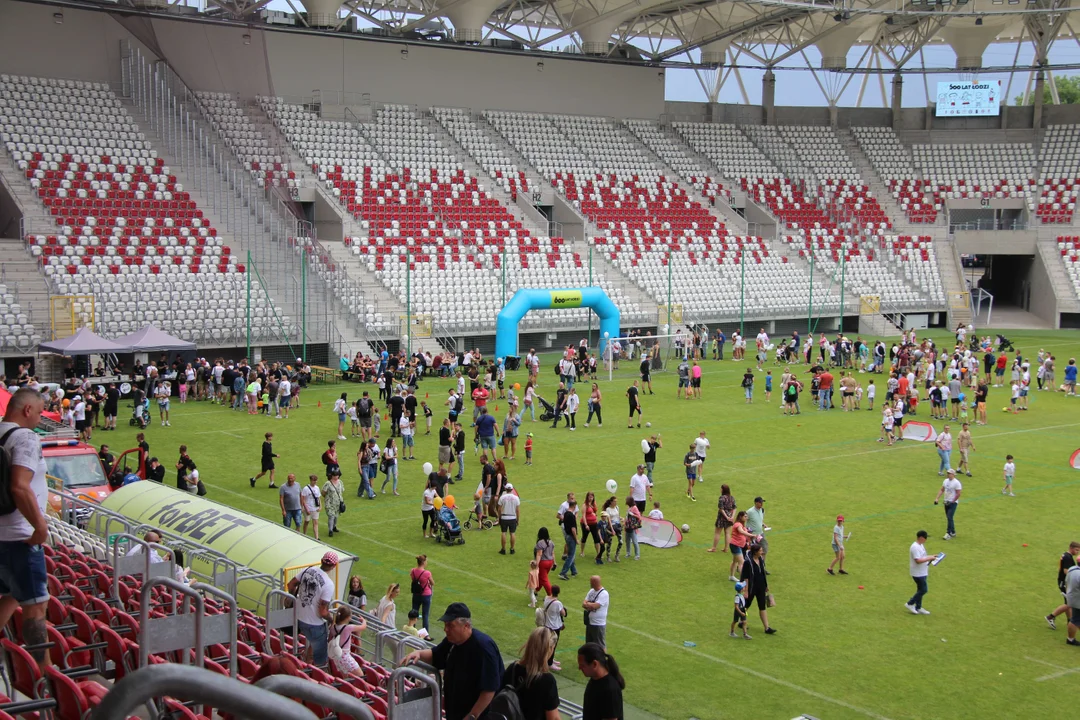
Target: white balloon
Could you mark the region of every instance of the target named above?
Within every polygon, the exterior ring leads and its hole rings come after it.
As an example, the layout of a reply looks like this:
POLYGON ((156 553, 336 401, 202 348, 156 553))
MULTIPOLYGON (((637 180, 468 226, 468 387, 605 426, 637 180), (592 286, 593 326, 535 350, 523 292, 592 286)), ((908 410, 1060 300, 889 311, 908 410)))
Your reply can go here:
POLYGON ((608 492, 613 494, 617 492, 618 486, 617 482, 613 479, 609 479, 606 484, 606 488, 608 492))
POLYGON ((667 332, 669 328, 669 326, 668 324, 664 324, 662 327, 663 332, 667 332))
POLYGON ((648 452, 650 448, 649 440, 645 439, 641 439, 641 444, 642 452, 648 452))
POLYGON ((608 338, 609 336, 609 332, 604 332, 604 338, 608 338))
POLYGON ((406 334, 402 336, 401 341, 404 342, 408 342, 409 338, 410 337, 406 334))
POLYGON ((426 474, 430 474, 433 470, 432 463, 426 461, 423 465, 423 472, 426 474))

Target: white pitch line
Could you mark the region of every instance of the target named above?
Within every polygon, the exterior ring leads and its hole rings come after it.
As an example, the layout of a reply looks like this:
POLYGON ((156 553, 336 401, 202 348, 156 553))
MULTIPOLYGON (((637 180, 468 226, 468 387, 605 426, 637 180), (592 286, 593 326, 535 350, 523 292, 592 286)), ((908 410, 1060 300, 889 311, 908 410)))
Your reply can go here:
MULTIPOLYGON (((686 648, 680 644, 643 632, 632 627, 609 622, 609 625, 661 644, 691 653, 702 658, 749 674, 757 678, 847 709, 877 720, 890 720, 887 717, 866 709, 768 674, 748 668, 743 664, 733 662, 699 651, 686 648)), ((520 589, 445 563, 429 559, 429 565, 446 569, 499 588, 513 594, 520 594, 520 589)), ((413 552, 367 537, 362 537, 348 530, 338 531, 357 539, 412 558, 413 552)), ((252 500, 251 496, 223 487, 215 489, 252 500)), ((255 497, 254 501, 269 507, 278 507, 255 497)))

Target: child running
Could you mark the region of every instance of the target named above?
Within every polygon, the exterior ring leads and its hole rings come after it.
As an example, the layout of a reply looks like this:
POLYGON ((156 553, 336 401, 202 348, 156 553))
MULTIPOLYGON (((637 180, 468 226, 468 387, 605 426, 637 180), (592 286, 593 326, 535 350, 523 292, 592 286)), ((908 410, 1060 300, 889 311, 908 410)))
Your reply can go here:
POLYGON ((1002 491, 1002 495, 1007 495, 1011 497, 1015 497, 1013 490, 1013 480, 1015 473, 1015 465, 1013 456, 1010 454, 1006 456, 1006 461, 1003 467, 1003 476, 1005 485, 1002 491))

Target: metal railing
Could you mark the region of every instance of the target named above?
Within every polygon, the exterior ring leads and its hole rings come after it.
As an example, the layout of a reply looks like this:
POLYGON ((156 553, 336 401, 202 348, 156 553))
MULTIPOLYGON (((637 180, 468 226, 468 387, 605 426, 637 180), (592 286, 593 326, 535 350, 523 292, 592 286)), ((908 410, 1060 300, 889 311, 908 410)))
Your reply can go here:
POLYGON ((1014 231, 1031 229, 1031 226, 1027 220, 1022 218, 1015 218, 1010 220, 1006 220, 1001 218, 987 218, 978 220, 959 223, 949 223, 949 234, 952 235, 959 231, 1014 231))

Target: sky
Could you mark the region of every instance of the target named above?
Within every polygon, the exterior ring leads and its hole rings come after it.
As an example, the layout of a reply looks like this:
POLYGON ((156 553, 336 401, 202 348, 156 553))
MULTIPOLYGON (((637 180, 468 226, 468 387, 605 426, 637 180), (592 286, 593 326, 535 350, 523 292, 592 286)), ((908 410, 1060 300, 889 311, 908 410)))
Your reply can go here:
MULTIPOLYGON (((803 56, 796 55, 783 62, 782 66, 800 69, 776 71, 776 104, 783 106, 823 106, 829 103, 818 82, 831 93, 838 92, 850 76, 846 74, 819 72, 817 82, 807 68, 820 64, 820 55, 812 45, 803 56)), ((706 102, 707 95, 694 71, 670 68, 665 72, 665 94, 668 101, 706 102)), ((933 97, 937 82, 960 79, 957 72, 948 72, 924 76, 920 74, 905 74, 902 101, 903 107, 925 107, 927 103, 927 87, 933 97)), ((891 74, 885 75, 884 95, 877 75, 869 76, 862 100, 862 107, 887 107, 891 102, 891 74)), ((923 51, 925 66, 931 68, 953 68, 957 59, 951 47, 942 45, 926 45, 923 51)), ((983 55, 983 65, 988 67, 1013 65, 1016 52, 1016 43, 992 44, 983 55)), ((1065 38, 1055 43, 1050 52, 1050 64, 1080 63, 1080 45, 1074 39, 1065 38)), ((739 70, 749 104, 761 104, 763 70, 755 69, 739 70)), ((733 72, 729 73, 721 90, 719 103, 742 104, 744 100, 733 72)), ((856 106, 863 76, 857 75, 842 89, 837 105, 844 107, 856 106)), ((1012 74, 1012 85, 1002 99, 1011 103, 1014 97, 1024 92, 1029 76, 1027 69, 1012 74)), ((1033 55, 1031 44, 1024 43, 1015 64, 1029 68, 1033 55)), ((1003 90, 1009 87, 1010 73, 988 73, 977 76, 980 81, 1001 80, 1003 90)), ((864 47, 853 47, 848 56, 848 67, 856 67, 863 53, 864 47)), ((268 9, 292 12, 286 0, 272 0, 268 9)), ((357 23, 362 27, 370 27, 371 23, 361 19, 357 23)), ((183 0, 201 5, 206 0, 183 0)), ((296 9, 303 8, 299 0, 293 0, 296 9)), ((672 41, 661 45, 665 49, 676 44, 672 41)), ((1080 71, 1066 71, 1065 74, 1076 74, 1080 71)))

